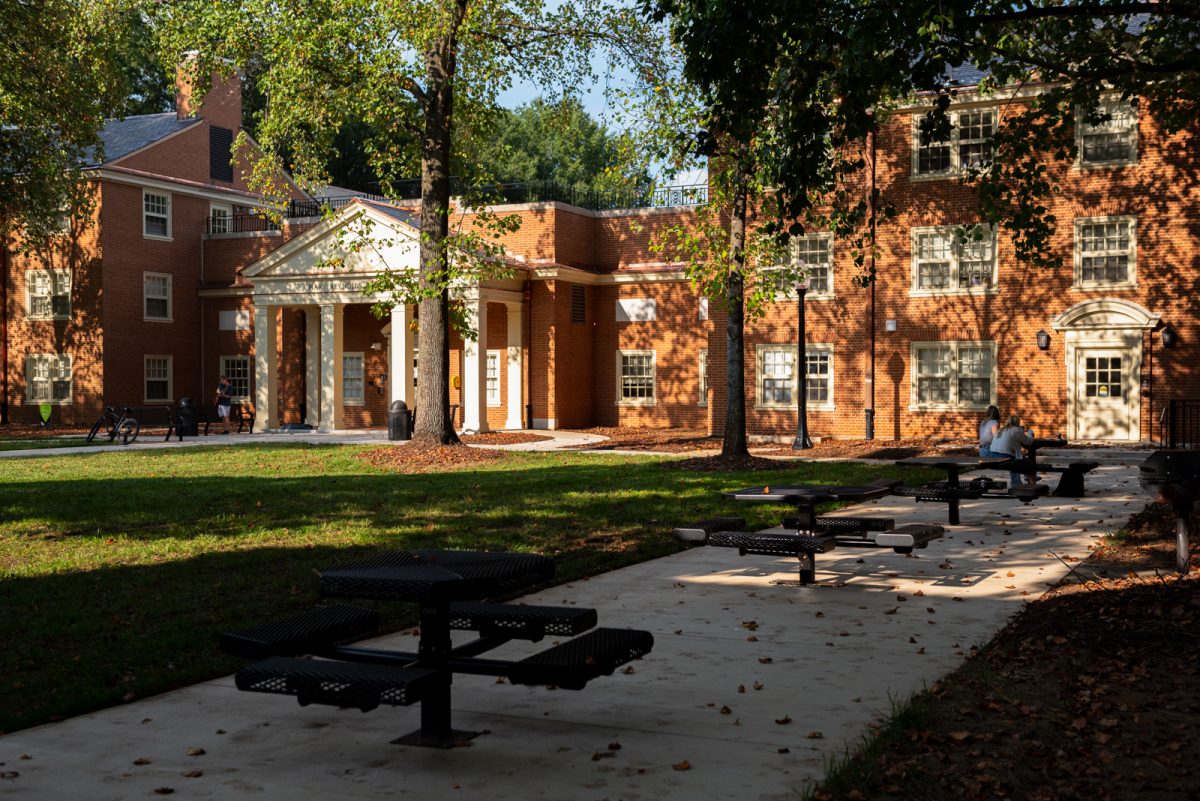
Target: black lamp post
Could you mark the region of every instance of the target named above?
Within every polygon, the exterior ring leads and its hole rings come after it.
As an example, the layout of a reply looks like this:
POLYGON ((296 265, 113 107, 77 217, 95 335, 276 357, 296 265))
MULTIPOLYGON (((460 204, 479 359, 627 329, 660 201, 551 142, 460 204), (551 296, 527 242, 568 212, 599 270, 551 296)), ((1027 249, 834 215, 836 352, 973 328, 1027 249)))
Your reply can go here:
POLYGON ((810 281, 807 276, 797 283, 798 300, 798 355, 796 363, 799 378, 798 383, 798 409, 797 432, 791 448, 797 450, 809 449, 813 448, 813 443, 809 435, 807 425, 807 373, 806 346, 805 303, 806 294, 810 281))

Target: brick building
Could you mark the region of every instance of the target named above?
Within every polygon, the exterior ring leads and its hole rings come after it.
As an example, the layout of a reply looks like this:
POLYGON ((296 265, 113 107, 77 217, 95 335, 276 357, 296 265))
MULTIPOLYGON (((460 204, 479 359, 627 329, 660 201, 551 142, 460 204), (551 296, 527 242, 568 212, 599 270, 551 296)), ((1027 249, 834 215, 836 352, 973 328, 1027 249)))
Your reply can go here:
MULTIPOLYGON (((748 430, 753 437, 788 437, 795 429, 797 393, 806 391, 810 430, 815 436, 862 437, 865 409, 873 407, 876 436, 970 435, 989 402, 1025 416, 1042 434, 1061 431, 1074 438, 1142 441, 1158 434, 1157 415, 1167 399, 1197 396, 1200 374, 1191 365, 1200 331, 1200 194, 1194 139, 1166 135, 1134 106, 1113 106, 1111 122, 1077 130, 1081 158, 1053 175, 1062 190, 1053 202, 1062 270, 1037 270, 1017 263, 1004 231, 964 245, 953 229, 974 223, 972 190, 958 181, 964 167, 985 156, 1004 102, 963 92, 955 106, 952 140, 922 145, 916 132, 917 107, 894 114, 878 135, 875 182, 899 212, 879 228, 878 280, 871 291, 855 286, 851 254, 828 234, 812 233, 793 245, 814 276, 807 297, 807 343, 803 372, 797 369, 797 299, 783 293, 765 318, 748 327, 745 352, 748 430)), ((34 260, 9 253, 6 279, 7 395, 13 419, 32 421, 42 400, 57 405, 56 419, 88 424, 106 402, 145 405, 211 398, 219 372, 231 376, 237 395, 255 403, 265 428, 304 423, 324 430, 385 425, 389 400, 414 398, 413 309, 399 307, 385 320, 374 319, 362 287, 382 269, 416 269, 416 230, 412 211, 365 199, 339 198, 340 212, 325 220, 300 203, 278 228, 251 213, 264 202, 247 192, 227 148, 240 120, 240 91, 234 82, 219 87, 194 118, 184 91, 178 113, 126 119, 105 129, 106 161, 88 168, 98 200, 94 224, 66 233, 54 252, 34 260), (374 246, 349 250, 343 238, 367 221, 374 246)), ((721 304, 700 297, 677 265, 665 264, 648 246, 657 230, 691 219, 686 204, 602 212, 555 202, 497 206, 522 218, 521 229, 506 240, 512 276, 461 288, 457 296, 480 332, 479 342, 451 341, 451 397, 465 429, 615 425, 683 426, 719 432, 724 424, 725 320, 721 304)))

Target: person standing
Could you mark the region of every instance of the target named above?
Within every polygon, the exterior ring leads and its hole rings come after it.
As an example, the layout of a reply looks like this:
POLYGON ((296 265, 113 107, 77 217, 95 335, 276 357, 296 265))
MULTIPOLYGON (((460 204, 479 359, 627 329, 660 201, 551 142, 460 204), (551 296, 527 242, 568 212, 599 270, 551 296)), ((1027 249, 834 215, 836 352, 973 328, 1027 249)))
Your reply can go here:
MULTIPOLYGON (((1031 429, 1022 428, 1020 418, 1014 414, 1009 419, 1007 424, 999 429, 992 441, 990 449, 993 455, 1010 456, 1016 459, 1020 459, 1022 455, 1022 447, 1033 444, 1034 437, 1031 429)), ((1026 477, 1022 473, 1010 472, 1010 490, 1015 488, 1024 482, 1026 477)), ((1036 484, 1036 475, 1030 475, 1027 483, 1036 484)))
POLYGON ((232 390, 232 386, 225 375, 220 375, 216 391, 215 403, 218 416, 221 419, 223 427, 221 434, 226 435, 230 434, 230 427, 229 420, 231 412, 232 400, 231 394, 232 390))
POLYGON ((987 407, 985 420, 979 425, 979 441, 981 458, 990 458, 996 455, 991 448, 995 436, 998 432, 1000 427, 1000 411, 994 404, 987 407))

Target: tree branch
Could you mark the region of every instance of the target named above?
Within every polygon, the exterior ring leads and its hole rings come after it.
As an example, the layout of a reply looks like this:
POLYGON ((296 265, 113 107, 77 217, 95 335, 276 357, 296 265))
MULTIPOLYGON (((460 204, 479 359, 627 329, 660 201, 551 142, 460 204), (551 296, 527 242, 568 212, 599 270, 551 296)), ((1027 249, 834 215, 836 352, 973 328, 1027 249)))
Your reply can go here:
POLYGON ((1141 3, 1121 3, 1110 5, 1064 5, 1044 7, 1030 7, 1017 11, 1003 12, 969 17, 970 21, 983 24, 1051 18, 1092 17, 1111 17, 1135 14, 1146 14, 1152 16, 1166 16, 1200 20, 1200 6, 1152 2, 1141 3))

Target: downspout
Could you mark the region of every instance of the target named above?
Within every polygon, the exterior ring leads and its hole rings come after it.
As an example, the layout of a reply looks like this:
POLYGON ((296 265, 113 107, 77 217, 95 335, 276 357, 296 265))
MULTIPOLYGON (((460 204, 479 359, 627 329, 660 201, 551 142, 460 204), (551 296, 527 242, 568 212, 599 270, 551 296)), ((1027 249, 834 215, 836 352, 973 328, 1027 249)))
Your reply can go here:
POLYGON ((865 414, 865 438, 872 441, 875 437, 875 386, 876 362, 876 226, 876 132, 873 112, 869 112, 870 126, 868 133, 869 182, 868 191, 869 253, 868 260, 870 279, 868 309, 869 343, 869 362, 866 383, 868 396, 865 414))
POLYGON ((1154 333, 1151 329, 1149 336, 1147 384, 1146 393, 1149 405, 1149 439, 1151 444, 1154 445, 1154 399, 1153 382, 1154 350, 1153 346, 1154 340, 1154 333))
POLYGON ((525 422, 527 430, 533 430, 534 426, 532 395, 532 343, 532 305, 533 287, 531 278, 527 278, 525 287, 523 291, 523 301, 525 308, 525 315, 526 333, 524 346, 526 351, 523 361, 524 368, 522 377, 525 382, 525 422))

